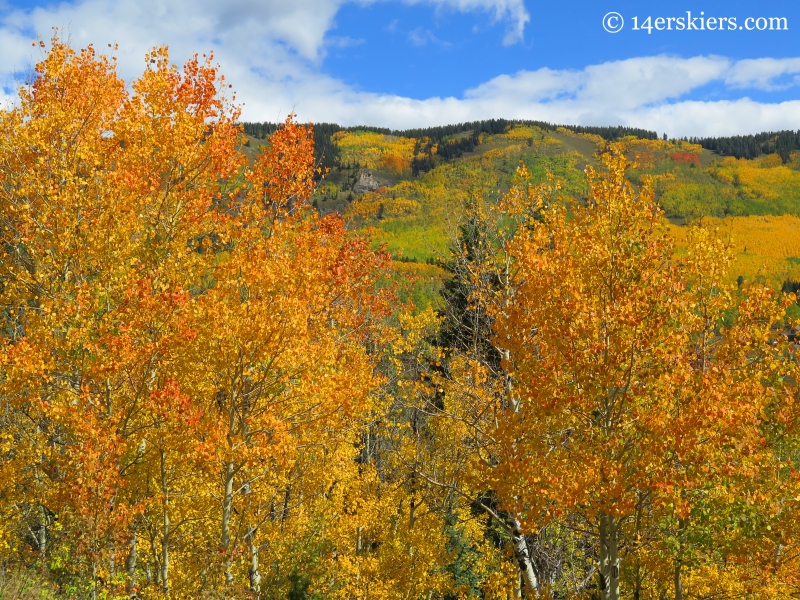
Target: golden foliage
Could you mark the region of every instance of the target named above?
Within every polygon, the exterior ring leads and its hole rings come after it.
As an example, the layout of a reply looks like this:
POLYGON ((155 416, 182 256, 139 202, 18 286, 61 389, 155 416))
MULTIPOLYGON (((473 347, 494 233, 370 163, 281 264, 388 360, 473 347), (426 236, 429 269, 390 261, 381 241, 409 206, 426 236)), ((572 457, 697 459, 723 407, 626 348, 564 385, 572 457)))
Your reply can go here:
POLYGON ((794 199, 798 197, 798 185, 800 185, 800 172, 783 164, 779 156, 772 154, 750 160, 727 157, 711 168, 710 173, 721 181, 734 185, 743 187, 750 196, 770 201, 782 197, 794 199))
POLYGON ((390 295, 377 286, 387 277, 388 258, 346 230, 338 216, 319 217, 307 207, 314 180, 313 132, 288 119, 249 169, 239 147, 238 111, 225 99, 216 68, 195 58, 179 72, 163 47, 148 55, 146 73, 127 87, 117 77, 112 63, 89 48, 77 54, 55 38, 30 88, 22 88, 19 107, 0 114, 0 213, 3 241, 0 274, 4 330, 0 363, 7 494, 1 499, 6 557, 35 556, 67 566, 81 596, 136 593, 141 597, 193 598, 215 591, 285 596, 300 565, 310 587, 334 597, 406 597, 430 582, 442 587, 439 515, 430 512, 399 528, 393 514, 407 501, 405 487, 359 459, 361 427, 386 409, 376 392, 382 381, 377 369, 383 337, 390 295), (38 533, 29 545, 16 533, 29 527, 38 533), (316 568, 300 564, 309 547, 316 568))
MULTIPOLYGON (((741 275, 750 282, 759 277, 765 278, 773 287, 779 287, 785 279, 800 279, 800 218, 796 216, 786 215, 784 216, 760 216, 715 218, 707 217, 702 220, 703 227, 716 231, 718 235, 729 242, 734 256, 727 280, 732 281, 741 275)), ((668 228, 680 247, 685 247, 689 233, 689 228, 670 224, 668 228)))
MULTIPOLYGON (((782 217, 705 220, 702 227, 680 228, 665 222, 648 179, 636 190, 625 178, 629 154, 694 153, 692 145, 624 140, 602 158, 604 170, 587 169, 588 198, 567 201, 554 174, 537 186, 523 165, 499 202, 497 166, 519 156, 523 146, 550 146, 537 129, 518 127, 487 140, 498 145, 462 163, 441 165, 421 178, 363 196, 347 210, 362 220, 390 219, 396 236, 406 222, 450 223, 457 240, 435 239, 442 264, 395 263, 333 214, 321 218, 308 204, 314 185, 313 130, 287 119, 250 165, 241 152, 239 113, 210 57, 174 67, 164 47, 147 54, 144 74, 125 86, 111 60, 88 48, 77 53, 56 37, 15 107, 0 113, 0 559, 37 568, 80 597, 295 597, 416 599, 520 596, 522 578, 527 595, 590 596, 595 567, 602 575, 602 599, 617 600, 620 582, 643 598, 667 597, 677 572, 688 595, 771 598, 798 592, 800 491, 794 467, 800 446, 797 350, 783 316, 792 299, 756 282, 736 288, 725 278, 749 256, 795 269, 800 255, 800 218, 782 217), (396 302, 397 281, 424 281, 435 294, 445 284, 440 310, 396 302)), ((343 160, 400 173, 409 168, 413 140, 363 132, 335 134, 343 160)), ((729 159, 714 167, 716 177, 760 194, 793 182, 794 170, 767 157, 748 164, 729 159)))
POLYGON ((345 131, 339 131, 331 137, 339 148, 339 159, 342 164, 356 164, 369 169, 385 169, 400 174, 409 172, 415 144, 414 139, 362 131, 349 132, 345 131))
POLYGON ((371 193, 365 194, 355 202, 349 205, 343 215, 347 218, 358 218, 366 220, 370 220, 383 218, 400 217, 414 214, 420 210, 421 206, 419 202, 401 197, 394 197, 389 195, 384 192, 383 194, 377 193, 371 193))
MULTIPOLYGON (((507 249, 515 266, 507 293, 488 304, 496 317, 496 343, 508 352, 503 363, 514 379, 501 404, 495 404, 494 451, 479 463, 486 487, 497 492, 506 508, 517 512, 526 528, 535 528, 573 513, 599 533, 599 570, 605 581, 605 593, 615 598, 619 562, 631 561, 620 578, 632 585, 647 573, 663 583, 651 558, 669 554, 673 568, 694 553, 713 563, 715 554, 733 562, 722 579, 700 579, 716 593, 732 593, 726 582, 740 581, 736 544, 746 544, 750 533, 731 524, 750 508, 737 506, 735 498, 751 497, 770 518, 783 519, 790 513, 766 500, 775 488, 767 473, 777 473, 789 458, 764 443, 767 414, 778 405, 794 411, 796 363, 783 358, 793 351, 778 328, 789 301, 763 286, 749 285, 741 298, 723 282, 728 260, 726 246, 703 229, 691 228, 684 257, 674 261, 674 243, 666 234, 651 189, 642 186, 637 193, 623 177, 627 165, 622 146, 612 146, 613 154, 604 156, 605 174, 588 170, 592 191, 587 203, 556 204, 529 218, 507 249), (730 326, 721 326, 730 310, 739 315, 730 326), (720 518, 716 524, 701 516, 710 512, 720 518), (703 542, 695 528, 713 534, 703 542), (638 546, 638 539, 653 536, 648 545, 638 546), (624 540, 629 550, 623 558, 619 545, 624 540), (774 388, 766 380, 782 382, 774 388)), ((796 487, 794 478, 783 476, 778 487, 785 494, 796 487)))

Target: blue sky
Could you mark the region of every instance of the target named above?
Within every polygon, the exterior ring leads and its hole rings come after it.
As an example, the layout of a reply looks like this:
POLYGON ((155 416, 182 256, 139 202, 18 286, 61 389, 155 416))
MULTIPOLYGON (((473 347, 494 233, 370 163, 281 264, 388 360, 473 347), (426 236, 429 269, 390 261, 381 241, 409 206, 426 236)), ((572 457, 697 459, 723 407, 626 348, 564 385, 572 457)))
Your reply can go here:
POLYGON ((400 128, 496 117, 539 119, 562 123, 641 126, 674 135, 721 135, 800 127, 800 1, 619 0, 542 2, 527 0, 228 0, 78 0, 63 2, 0 1, 0 97, 13 102, 14 74, 22 72, 38 57, 31 54, 30 40, 38 35, 48 40, 53 25, 68 31, 73 45, 118 43, 119 71, 129 79, 141 71, 144 52, 153 45, 168 44, 177 63, 196 52, 212 50, 238 94, 246 120, 276 120, 294 109, 301 120, 372 124, 400 128), (616 12, 625 20, 621 31, 612 34, 603 29, 605 14, 616 12), (679 18, 686 19, 690 10, 694 26, 705 30, 679 30, 679 18), (788 30, 769 29, 769 18, 784 18, 788 30), (650 16, 651 34, 642 28, 650 16))
MULTIPOLYGON (((342 7, 329 34, 332 39, 346 38, 351 45, 330 48, 324 64, 325 71, 351 84, 370 91, 406 95, 419 99, 435 96, 456 96, 500 74, 548 67, 552 69, 580 69, 588 65, 634 57, 664 54, 686 57, 701 55, 720 55, 735 59, 772 57, 787 58, 800 56, 800 2, 730 2, 719 8, 723 3, 636 2, 620 0, 593 2, 571 0, 558 2, 526 2, 525 6, 531 18, 519 43, 502 45, 507 23, 487 21, 485 13, 458 13, 451 9, 431 10, 430 6, 381 3, 365 6, 350 4, 342 7), (685 16, 685 10, 692 10, 694 18, 703 13, 727 17, 786 16, 788 22, 797 25, 797 31, 738 31, 732 32, 686 31, 630 31, 633 16, 638 16, 640 25, 646 16, 685 16), (612 10, 627 17, 628 28, 612 36, 602 28, 602 18, 612 10)), ((723 89, 713 87, 690 95, 695 98, 729 96, 723 89)), ((768 96, 773 100, 797 98, 797 89, 768 96)))

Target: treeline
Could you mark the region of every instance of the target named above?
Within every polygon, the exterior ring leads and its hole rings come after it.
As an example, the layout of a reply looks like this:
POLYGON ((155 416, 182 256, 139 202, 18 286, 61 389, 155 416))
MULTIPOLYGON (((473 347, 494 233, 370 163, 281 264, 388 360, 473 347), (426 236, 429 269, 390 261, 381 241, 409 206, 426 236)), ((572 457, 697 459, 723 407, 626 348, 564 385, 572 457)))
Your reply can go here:
MULTIPOLYGON (((412 174, 416 176, 432 169, 440 162, 459 158, 465 153, 472 152, 480 143, 480 136, 484 134, 491 135, 497 135, 506 132, 515 122, 502 119, 482 120, 451 125, 414 129, 403 131, 400 135, 417 139, 411 164, 412 174), (459 135, 467 132, 471 135, 459 135), (436 152, 432 151, 436 145, 436 152)), ((553 129, 551 124, 543 122, 535 121, 524 123, 548 130, 553 129)))
POLYGON ((609 142, 614 142, 626 136, 648 139, 658 139, 658 133, 637 128, 623 127, 592 127, 556 125, 541 121, 511 121, 503 119, 493 119, 486 121, 470 122, 432 128, 408 130, 401 133, 406 137, 417 137, 418 141, 415 148, 412 164, 412 171, 415 176, 434 168, 439 161, 459 158, 465 153, 472 152, 480 143, 480 136, 484 134, 495 135, 503 133, 515 125, 537 127, 545 131, 554 131, 562 127, 576 133, 586 133, 598 135, 609 142), (472 132, 467 136, 452 137, 465 132, 472 132), (436 144, 435 157, 432 150, 436 144))
POLYGON ((634 127, 620 126, 577 126, 563 125, 558 127, 563 127, 577 133, 584 133, 597 135, 608 141, 616 141, 628 136, 634 136, 641 139, 647 139, 654 140, 659 138, 656 132, 634 127))
POLYGON ((778 132, 766 132, 753 135, 709 138, 687 138, 690 142, 698 144, 719 154, 738 158, 753 159, 765 154, 772 154, 777 153, 785 163, 790 160, 792 152, 800 150, 800 131, 785 130, 778 132))
MULTIPOLYGON (((576 133, 585 133, 597 135, 608 141, 616 141, 626 136, 633 136, 644 139, 658 139, 658 133, 646 129, 618 126, 614 127, 561 125, 535 120, 488 119, 434 127, 399 130, 362 125, 345 127, 332 123, 314 123, 315 145, 315 158, 320 167, 331 168, 337 165, 338 149, 331 139, 334 134, 340 131, 365 131, 411 138, 419 140, 416 148, 412 169, 415 175, 435 167, 431 151, 432 145, 437 145, 437 155, 444 160, 452 160, 472 151, 479 144, 480 134, 495 135, 503 133, 515 125, 531 126, 540 128, 546 131, 554 131, 561 127, 568 129, 576 133), (472 133, 467 136, 459 136, 465 133, 472 133)), ((243 122, 244 133, 249 136, 261 139, 266 139, 279 128, 281 124, 266 122, 243 122)))
MULTIPOLYGON (((425 150, 434 144, 438 144, 437 155, 446 160, 451 160, 475 149, 481 134, 495 135, 506 131, 513 125, 535 126, 547 131, 554 131, 561 127, 577 133, 595 134, 610 142, 617 141, 627 136, 634 136, 641 139, 659 139, 657 132, 635 127, 615 126, 591 126, 559 125, 537 120, 488 119, 434 127, 399 130, 361 125, 346 127, 331 123, 314 124, 316 145, 315 156, 321 165, 330 168, 336 164, 337 149, 330 136, 339 131, 365 131, 420 139, 419 157, 415 159, 414 172, 423 172, 432 168, 432 157, 425 150), (468 131, 471 135, 448 139, 468 131)), ((753 135, 720 137, 685 137, 680 139, 697 144, 721 155, 747 159, 753 159, 763 155, 777 153, 785 163, 790 160, 792 152, 800 150, 800 131, 784 130, 777 132, 765 132, 753 135)), ((244 132, 249 136, 264 139, 278 129, 279 124, 267 122, 243 122, 244 132)))
POLYGON ((416 140, 413 158, 411 162, 411 169, 414 177, 433 169, 443 160, 452 160, 460 157, 465 153, 473 151, 480 143, 480 133, 465 136, 443 141, 437 144, 429 138, 421 138, 416 140), (433 151, 436 146, 436 152, 433 151))
MULTIPOLYGON (((452 160, 474 150, 481 134, 496 135, 504 132, 514 125, 534 126, 550 132, 562 127, 574 132, 597 135, 610 142, 617 141, 627 136, 634 136, 641 139, 659 139, 657 132, 640 128, 620 126, 588 126, 560 125, 538 120, 522 120, 490 119, 434 127, 399 130, 362 125, 346 127, 333 123, 314 123, 316 148, 315 157, 321 166, 331 168, 335 165, 338 154, 337 148, 330 137, 338 131, 364 131, 405 137, 420 140, 412 167, 416 173, 428 171, 434 165, 429 150, 433 145, 437 145, 437 155, 446 160, 452 160), (470 136, 459 136, 469 132, 470 136)), ((790 160, 792 152, 800 150, 800 131, 785 130, 777 132, 765 132, 753 135, 722 137, 684 137, 683 140, 698 144, 721 155, 749 159, 753 159, 763 155, 777 153, 785 163, 790 160)), ((267 138, 279 128, 280 124, 267 122, 243 122, 245 135, 262 139, 267 138)))
POLYGON ((482 134, 494 135, 503 133, 514 124, 521 124, 535 126, 550 130, 555 129, 551 124, 540 121, 515 121, 503 119, 489 119, 434 127, 410 129, 395 132, 395 134, 418 139, 427 138, 433 143, 438 143, 452 136, 467 132, 472 132, 474 138, 482 134))
MULTIPOLYGON (((490 119, 479 121, 467 122, 435 127, 400 130, 361 125, 347 127, 332 123, 314 123, 314 128, 317 139, 321 136, 330 136, 339 131, 364 131, 419 139, 427 138, 436 143, 447 137, 466 132, 493 134, 503 133, 509 127, 514 124, 534 125, 549 130, 553 130, 557 127, 546 122, 536 121, 514 121, 503 119, 490 119)), ((266 122, 261 123, 243 122, 244 131, 247 135, 264 139, 280 128, 281 124, 266 122)))
MULTIPOLYGON (((361 125, 345 127, 332 123, 314 123, 315 145, 315 158, 321 167, 332 168, 336 165, 339 154, 337 146, 332 142, 332 136, 339 131, 363 131, 419 139, 414 155, 421 155, 413 164, 415 173, 429 169, 424 157, 426 150, 429 158, 431 145, 441 143, 445 138, 467 132, 472 132, 471 136, 448 141, 440 146, 439 155, 449 160, 460 157, 463 153, 472 151, 477 144, 480 134, 499 134, 507 130, 515 122, 502 119, 491 119, 482 121, 468 122, 452 125, 404 130, 399 130, 361 125)), ((246 135, 264 140, 280 128, 280 124, 267 122, 261 123, 243 122, 242 126, 246 135)), ((552 125, 542 122, 525 122, 550 130, 555 129, 552 125)))

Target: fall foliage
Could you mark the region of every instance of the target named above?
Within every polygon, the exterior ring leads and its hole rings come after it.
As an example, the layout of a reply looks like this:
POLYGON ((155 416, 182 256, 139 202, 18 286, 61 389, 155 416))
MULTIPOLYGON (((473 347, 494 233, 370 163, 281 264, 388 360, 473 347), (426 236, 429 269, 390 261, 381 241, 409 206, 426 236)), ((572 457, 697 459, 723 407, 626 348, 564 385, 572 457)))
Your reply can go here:
MULTIPOLYGON (((692 227, 668 225, 658 203, 683 171, 752 190, 764 201, 795 172, 767 155, 749 163, 727 158, 704 171, 698 145, 628 138, 604 148, 580 176, 581 148, 601 141, 594 132, 551 131, 532 125, 425 143, 430 169, 408 180, 422 144, 411 138, 368 132, 334 132, 340 160, 407 178, 350 201, 343 216, 312 207, 321 173, 314 158, 314 131, 289 116, 248 161, 237 106, 211 56, 195 57, 179 69, 162 47, 146 55, 143 75, 127 84, 118 77, 114 60, 89 48, 77 51, 54 36, 16 105, 0 113, 0 471, 0 561, 5 573, 36 578, 41 597, 88 598, 585 598, 787 597, 800 592, 797 328, 786 312, 795 299, 754 276, 735 282, 744 248, 794 265, 796 217, 738 217, 721 236, 719 221, 698 219, 692 227), (456 164, 435 151, 491 146, 456 164)), ((325 183, 325 193, 338 198, 338 183, 325 183)))

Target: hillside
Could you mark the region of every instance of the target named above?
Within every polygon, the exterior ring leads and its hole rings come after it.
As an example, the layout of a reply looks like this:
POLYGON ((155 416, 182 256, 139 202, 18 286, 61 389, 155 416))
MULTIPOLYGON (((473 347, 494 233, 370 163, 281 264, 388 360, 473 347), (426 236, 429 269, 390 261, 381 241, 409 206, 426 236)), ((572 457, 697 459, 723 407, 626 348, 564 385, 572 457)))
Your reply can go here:
MULTIPOLYGON (((654 132, 636 129, 557 127, 546 123, 496 120, 409 131, 393 131, 370 127, 344 128, 329 124, 315 125, 317 162, 328 169, 312 200, 321 213, 335 211, 344 215, 352 227, 368 232, 376 244, 384 244, 402 271, 418 276, 412 294, 424 306, 437 301, 438 289, 445 275, 440 265, 447 261, 466 205, 477 200, 493 203, 509 188, 520 163, 528 169, 536 182, 544 182, 550 174, 562 183, 562 193, 581 198, 586 193, 583 169, 588 165, 598 168, 597 153, 608 141, 622 141, 629 157, 638 165, 627 174, 636 185, 648 176, 654 180, 657 198, 677 238, 682 239, 684 226, 698 219, 709 220, 732 245, 735 256, 729 275, 730 281, 767 280, 775 289, 790 289, 800 278, 800 155, 789 132, 737 138, 690 140, 659 140, 654 132), (363 171, 369 171, 381 187, 361 193, 357 183, 363 171), (731 156, 737 149, 750 158, 731 156)), ((244 124, 250 134, 249 151, 254 152, 277 126, 269 124, 244 124)))

